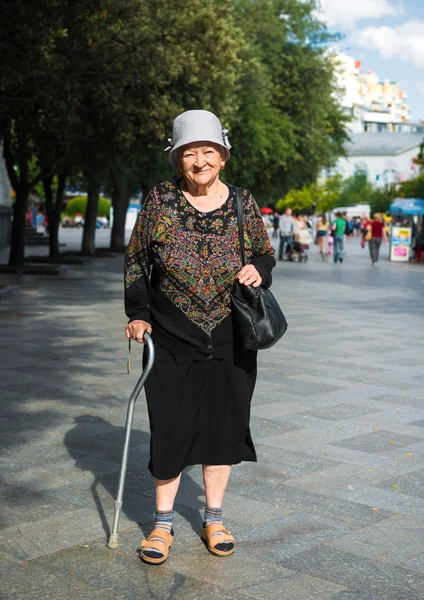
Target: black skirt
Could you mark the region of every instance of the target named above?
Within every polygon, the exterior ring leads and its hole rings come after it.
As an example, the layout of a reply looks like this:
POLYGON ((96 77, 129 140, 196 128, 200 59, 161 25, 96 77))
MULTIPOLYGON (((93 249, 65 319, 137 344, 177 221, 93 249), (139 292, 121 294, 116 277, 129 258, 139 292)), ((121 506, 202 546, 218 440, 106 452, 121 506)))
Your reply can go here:
POLYGON ((177 356, 156 344, 154 365, 145 385, 151 433, 149 470, 156 479, 171 479, 177 477, 186 466, 197 464, 218 465, 229 465, 247 461, 256 461, 256 455, 249 428, 251 400, 255 386, 257 370, 257 352, 236 349, 232 357, 208 360, 194 360, 177 356))

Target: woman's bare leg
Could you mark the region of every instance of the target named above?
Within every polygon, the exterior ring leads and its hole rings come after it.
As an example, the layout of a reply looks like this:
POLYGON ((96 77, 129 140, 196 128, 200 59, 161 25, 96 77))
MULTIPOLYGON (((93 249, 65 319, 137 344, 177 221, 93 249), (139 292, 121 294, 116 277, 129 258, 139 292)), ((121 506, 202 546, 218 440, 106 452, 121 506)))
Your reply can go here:
POLYGON ((181 478, 181 474, 176 478, 168 480, 160 480, 155 478, 154 481, 156 489, 156 509, 159 511, 172 511, 173 509, 175 498, 178 491, 179 486, 181 478))
POLYGON ((231 465, 202 465, 206 499, 207 506, 217 508, 221 508, 222 506, 225 492, 231 472, 231 465))

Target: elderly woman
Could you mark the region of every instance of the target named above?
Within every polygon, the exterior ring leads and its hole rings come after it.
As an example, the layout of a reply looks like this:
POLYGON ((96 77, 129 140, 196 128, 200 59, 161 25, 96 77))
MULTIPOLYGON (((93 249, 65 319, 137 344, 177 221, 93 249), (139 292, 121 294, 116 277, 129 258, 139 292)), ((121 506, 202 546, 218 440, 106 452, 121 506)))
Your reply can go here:
POLYGON ((270 286, 271 271, 275 264, 274 254, 257 205, 251 193, 243 189, 245 251, 248 262, 242 269, 236 208, 236 187, 221 182, 219 175, 230 156, 230 144, 218 118, 208 111, 193 110, 182 113, 175 119, 168 161, 180 174, 174 179, 155 186, 147 197, 139 214, 126 254, 125 299, 127 317, 126 336, 142 343, 146 331, 151 333, 155 346, 155 363, 145 386, 151 430, 151 450, 149 466, 156 487, 156 508, 154 530, 143 543, 140 558, 147 563, 159 564, 165 561, 173 541, 173 507, 183 469, 189 465, 202 464, 206 504, 201 536, 210 552, 221 557, 234 553, 235 540, 222 522, 222 504, 232 465, 245 461, 256 461, 256 455, 249 428, 250 406, 256 378, 256 352, 244 350, 232 318, 230 294, 236 279, 246 286, 270 286))

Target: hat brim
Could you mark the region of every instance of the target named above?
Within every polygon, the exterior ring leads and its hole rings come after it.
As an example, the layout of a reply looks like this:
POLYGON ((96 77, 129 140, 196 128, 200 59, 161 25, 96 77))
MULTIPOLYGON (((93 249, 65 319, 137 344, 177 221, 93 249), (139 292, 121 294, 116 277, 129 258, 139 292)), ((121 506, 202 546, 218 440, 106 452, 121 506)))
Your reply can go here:
POLYGON ((176 168, 178 163, 178 156, 179 152, 183 147, 193 143, 202 142, 213 144, 218 146, 223 149, 224 154, 224 158, 227 162, 230 158, 230 152, 228 148, 221 142, 216 140, 209 140, 199 137, 199 139, 195 139, 191 138, 188 140, 181 140, 174 146, 172 148, 169 153, 168 158, 170 165, 176 168))

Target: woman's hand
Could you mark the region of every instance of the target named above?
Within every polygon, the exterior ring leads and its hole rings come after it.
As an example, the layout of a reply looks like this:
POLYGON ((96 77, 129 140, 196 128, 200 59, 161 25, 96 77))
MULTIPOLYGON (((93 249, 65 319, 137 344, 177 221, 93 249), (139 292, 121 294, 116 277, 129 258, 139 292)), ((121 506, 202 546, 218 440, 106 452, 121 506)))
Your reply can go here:
POLYGON ((262 283, 262 278, 259 273, 257 269, 252 264, 248 264, 243 267, 241 271, 237 274, 237 278, 241 284, 247 285, 252 285, 254 288, 259 287, 262 283))
POLYGON ((134 320, 126 325, 125 334, 126 338, 133 339, 139 343, 145 343, 144 335, 146 331, 151 335, 152 329, 150 324, 142 320, 134 320))

